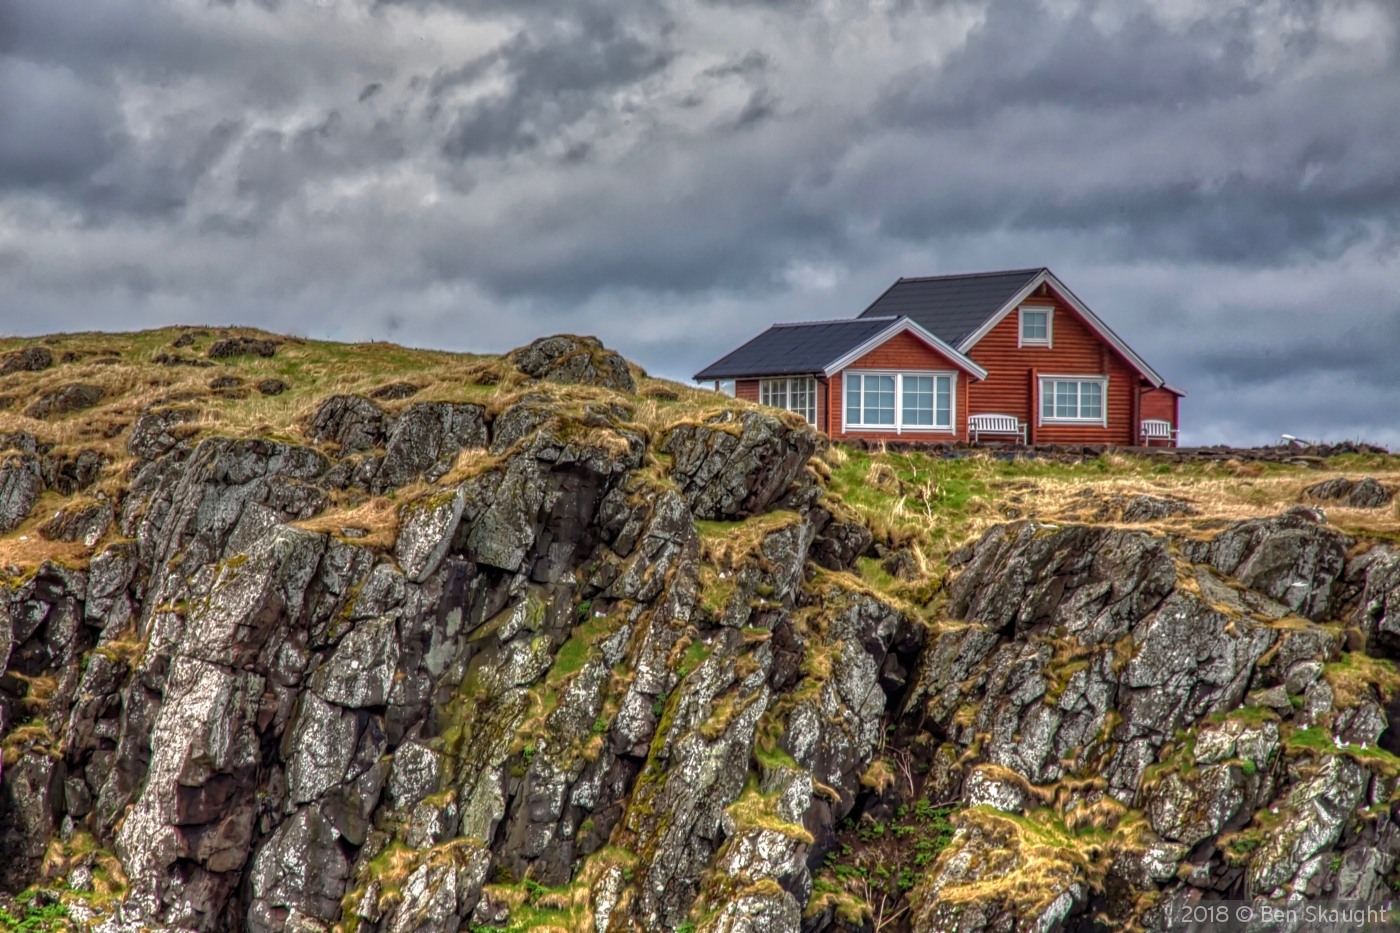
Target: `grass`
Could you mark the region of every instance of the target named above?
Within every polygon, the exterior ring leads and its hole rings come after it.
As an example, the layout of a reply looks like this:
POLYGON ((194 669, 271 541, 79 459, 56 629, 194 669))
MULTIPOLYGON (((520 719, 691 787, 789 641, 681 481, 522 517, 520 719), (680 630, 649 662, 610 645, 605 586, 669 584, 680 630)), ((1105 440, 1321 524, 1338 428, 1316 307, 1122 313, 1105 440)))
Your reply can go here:
POLYGON ((905 919, 912 905, 909 894, 954 838, 956 807, 934 806, 926 797, 909 806, 900 806, 888 824, 850 817, 837 827, 835 845, 814 877, 814 895, 807 914, 832 906, 841 917, 858 926, 868 921, 876 929, 905 919))
MULTIPOLYGON (((1095 516, 1106 499, 1144 495, 1185 500, 1200 514, 1124 526, 1155 533, 1211 535, 1227 522, 1275 515, 1300 501, 1303 488, 1334 476, 1370 474, 1386 485, 1400 486, 1400 456, 1349 455, 1333 458, 1317 469, 1287 463, 1189 462, 1177 464, 1112 453, 1078 464, 1036 459, 1003 460, 986 451, 946 460, 919 453, 892 453, 835 447, 822 458, 830 475, 829 498, 860 516, 884 546, 915 548, 931 576, 940 576, 947 554, 993 525, 1020 518, 1056 524, 1079 522, 1113 524, 1095 516)), ((1388 507, 1370 510, 1327 507, 1329 523, 1368 542, 1400 540, 1400 499, 1388 507)), ((871 587, 888 593, 896 584, 878 565, 862 562, 859 576, 871 587)))

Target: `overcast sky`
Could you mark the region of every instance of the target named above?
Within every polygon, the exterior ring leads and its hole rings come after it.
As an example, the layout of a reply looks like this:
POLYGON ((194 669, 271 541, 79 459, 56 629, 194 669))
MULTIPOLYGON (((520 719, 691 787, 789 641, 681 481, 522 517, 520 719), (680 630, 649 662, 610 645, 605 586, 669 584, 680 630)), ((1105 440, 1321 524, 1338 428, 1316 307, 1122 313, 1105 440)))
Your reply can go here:
POLYGON ((1396 0, 883 0, 404 0, 0 0, 0 332, 21 333, 235 322, 316 337, 498 352, 551 332, 594 333, 656 374, 684 378, 773 322, 855 315, 896 277, 1047 265, 1173 383, 1189 391, 1182 410, 1187 443, 1264 443, 1288 434, 1400 444, 1400 9, 1396 0))

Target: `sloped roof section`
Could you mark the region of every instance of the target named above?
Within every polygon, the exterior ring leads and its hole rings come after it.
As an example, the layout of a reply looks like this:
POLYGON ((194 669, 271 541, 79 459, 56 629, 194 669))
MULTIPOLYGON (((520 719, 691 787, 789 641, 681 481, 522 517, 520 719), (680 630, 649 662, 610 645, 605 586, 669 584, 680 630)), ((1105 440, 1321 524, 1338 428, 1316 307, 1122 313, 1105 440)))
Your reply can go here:
POLYGON ((899 279, 861 314, 860 318, 869 318, 906 316, 950 345, 957 347, 1047 269, 1038 268, 982 273, 899 279))
POLYGON ((894 319, 890 317, 866 317, 854 319, 803 323, 777 324, 695 375, 697 381, 763 376, 808 375, 823 372, 827 365, 889 329, 894 319))

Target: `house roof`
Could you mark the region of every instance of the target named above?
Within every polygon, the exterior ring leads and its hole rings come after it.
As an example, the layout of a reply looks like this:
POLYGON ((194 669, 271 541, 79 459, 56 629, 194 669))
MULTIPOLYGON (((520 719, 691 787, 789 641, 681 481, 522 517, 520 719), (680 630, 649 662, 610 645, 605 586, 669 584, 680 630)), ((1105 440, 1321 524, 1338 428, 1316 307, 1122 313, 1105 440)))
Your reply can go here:
POLYGON ((1098 336, 1113 347, 1155 387, 1162 387, 1164 380, 1151 367, 1065 286, 1047 267, 995 272, 899 279, 862 313, 861 318, 873 318, 896 314, 906 316, 957 349, 961 353, 966 353, 999 322, 1043 283, 1060 295, 1098 336))
POLYGON ((1014 298, 1045 269, 1035 268, 994 272, 926 277, 900 278, 871 304, 859 317, 907 316, 951 345, 957 346, 1014 298))
POLYGON ((812 322, 776 324, 694 376, 697 381, 750 377, 831 374, 898 334, 908 330, 961 368, 980 379, 986 377, 986 371, 935 335, 908 318, 887 316, 812 322))

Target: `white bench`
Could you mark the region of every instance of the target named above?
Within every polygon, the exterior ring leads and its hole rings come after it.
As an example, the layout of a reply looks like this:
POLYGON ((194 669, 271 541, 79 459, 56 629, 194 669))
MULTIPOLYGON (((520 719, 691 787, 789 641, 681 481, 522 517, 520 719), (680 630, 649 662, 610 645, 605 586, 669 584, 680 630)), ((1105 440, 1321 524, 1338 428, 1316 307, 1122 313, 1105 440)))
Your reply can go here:
POLYGON ((980 434, 1015 435, 1023 445, 1027 443, 1027 428, 1015 416, 1002 414, 978 414, 969 416, 968 423, 969 432, 974 443, 980 442, 980 434))
POLYGON ((1160 419, 1143 419, 1141 423, 1141 438, 1144 446, 1149 446, 1153 440, 1164 441, 1169 444, 1175 444, 1177 432, 1168 421, 1160 419))

